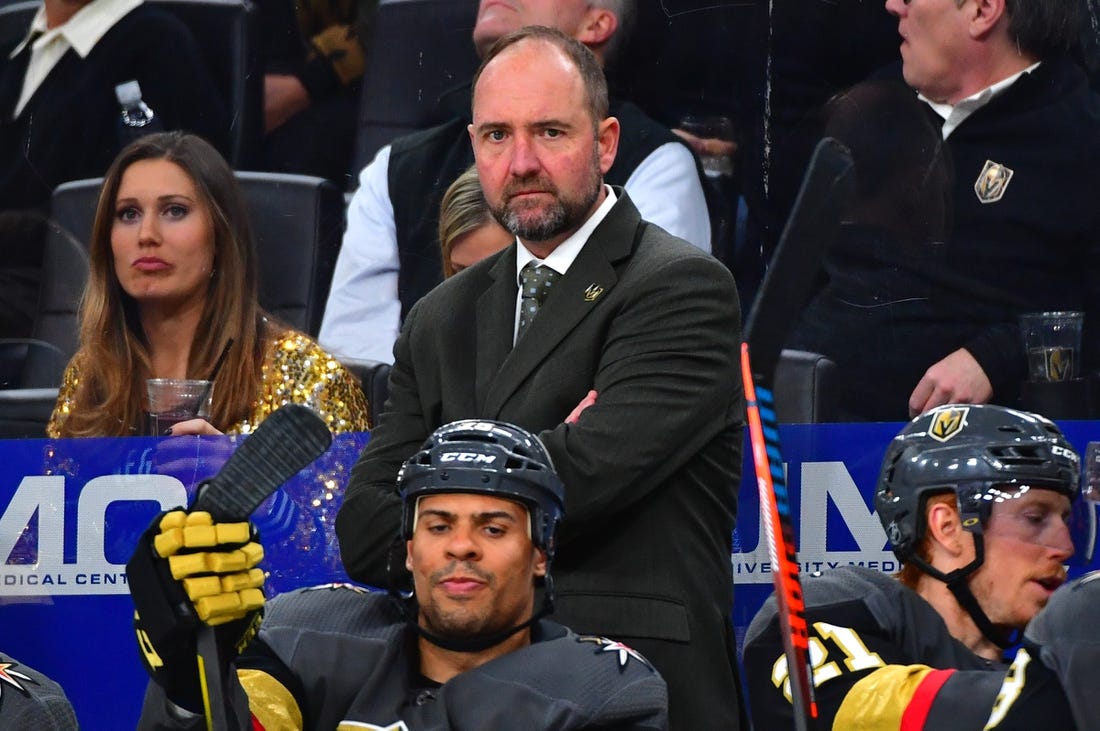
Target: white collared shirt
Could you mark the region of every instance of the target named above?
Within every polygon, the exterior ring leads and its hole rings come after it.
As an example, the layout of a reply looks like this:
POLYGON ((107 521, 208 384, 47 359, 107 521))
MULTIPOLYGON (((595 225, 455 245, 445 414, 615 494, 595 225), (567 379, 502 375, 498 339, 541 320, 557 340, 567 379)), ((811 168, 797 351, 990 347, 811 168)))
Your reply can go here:
POLYGON ((591 216, 577 230, 554 249, 546 258, 541 260, 534 256, 521 242, 517 242, 516 251, 516 267, 515 274, 518 290, 516 298, 513 337, 513 344, 517 336, 522 295, 522 283, 519 276, 524 266, 530 262, 534 262, 539 266, 547 266, 562 275, 566 273, 595 229, 609 213, 617 198, 611 187, 605 184, 604 188, 606 195, 605 199, 591 216))
POLYGON ((925 102, 940 116, 945 120, 942 129, 942 135, 944 140, 968 117, 1006 90, 1025 73, 1032 73, 1042 62, 1037 62, 1031 66, 961 100, 954 105, 935 102, 918 93, 918 97, 925 102))
POLYGON ((46 29, 45 7, 40 7, 32 20, 28 34, 9 56, 14 59, 31 42, 32 48, 20 97, 14 109, 13 118, 17 118, 31 98, 63 56, 71 48, 82 58, 86 58, 96 44, 118 21, 141 4, 143 0, 93 0, 78 11, 66 22, 52 29, 46 29))

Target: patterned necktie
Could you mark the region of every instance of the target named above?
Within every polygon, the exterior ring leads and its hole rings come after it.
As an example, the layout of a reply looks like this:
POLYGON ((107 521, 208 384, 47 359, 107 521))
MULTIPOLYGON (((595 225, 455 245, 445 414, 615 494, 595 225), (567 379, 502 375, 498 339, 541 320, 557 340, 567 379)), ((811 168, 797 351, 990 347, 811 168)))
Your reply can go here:
POLYGON ((534 262, 529 262, 523 268, 520 273, 522 293, 518 328, 516 338, 517 343, 530 325, 554 283, 562 276, 550 267, 538 265, 534 262))

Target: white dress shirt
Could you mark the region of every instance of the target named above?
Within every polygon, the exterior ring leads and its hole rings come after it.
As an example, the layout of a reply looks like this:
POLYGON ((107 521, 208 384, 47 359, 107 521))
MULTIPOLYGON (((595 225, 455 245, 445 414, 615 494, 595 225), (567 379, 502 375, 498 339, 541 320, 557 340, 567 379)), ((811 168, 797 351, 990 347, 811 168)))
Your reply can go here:
POLYGON ((961 100, 954 105, 935 102, 918 93, 918 97, 929 105, 944 121, 942 128, 942 135, 945 140, 964 120, 1005 91, 1024 74, 1033 72, 1041 63, 1037 63, 961 100))

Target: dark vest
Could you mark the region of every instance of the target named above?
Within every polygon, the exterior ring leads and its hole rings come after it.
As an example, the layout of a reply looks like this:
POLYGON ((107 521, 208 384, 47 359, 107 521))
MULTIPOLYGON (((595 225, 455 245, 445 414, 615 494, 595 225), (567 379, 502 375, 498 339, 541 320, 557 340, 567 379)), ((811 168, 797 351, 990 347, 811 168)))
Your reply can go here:
MULTIPOLYGON (((438 230, 440 204, 446 189, 474 160, 467 130, 468 118, 462 117, 429 129, 398 138, 392 142, 388 173, 388 188, 393 207, 400 264, 398 288, 403 318, 415 302, 442 281, 443 275, 438 230)), ((610 113, 620 121, 621 133, 616 159, 604 179, 607 184, 623 186, 639 164, 661 145, 680 140, 669 130, 647 116, 636 106, 628 102, 612 102, 610 113)))

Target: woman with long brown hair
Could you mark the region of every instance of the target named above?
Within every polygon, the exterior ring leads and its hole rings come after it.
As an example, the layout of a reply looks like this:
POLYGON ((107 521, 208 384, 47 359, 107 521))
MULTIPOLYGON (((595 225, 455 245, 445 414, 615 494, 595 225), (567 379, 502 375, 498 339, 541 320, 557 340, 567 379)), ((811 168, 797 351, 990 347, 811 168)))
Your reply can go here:
POLYGON ((334 432, 367 429, 366 401, 354 376, 308 337, 276 321, 258 305, 258 275, 247 210, 231 169, 213 147, 195 135, 173 132, 151 135, 132 143, 119 154, 105 177, 96 212, 90 251, 90 274, 81 307, 80 348, 69 364, 47 434, 56 437, 146 435, 145 392, 147 378, 207 378, 226 354, 217 371, 209 420, 195 419, 172 426, 171 434, 249 433, 273 410, 288 402, 304 403, 319 412, 334 432))

